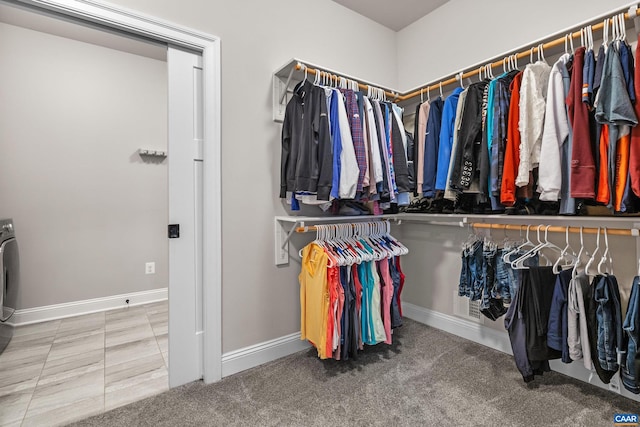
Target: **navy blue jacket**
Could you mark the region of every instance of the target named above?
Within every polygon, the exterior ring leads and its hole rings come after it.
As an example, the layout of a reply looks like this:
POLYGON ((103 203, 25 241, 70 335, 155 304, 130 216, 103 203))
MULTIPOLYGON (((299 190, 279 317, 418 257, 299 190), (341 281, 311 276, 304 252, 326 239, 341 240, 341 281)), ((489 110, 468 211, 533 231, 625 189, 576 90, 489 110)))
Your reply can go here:
POLYGON ((435 197, 436 173, 442 117, 444 102, 439 96, 436 100, 431 103, 427 125, 424 154, 424 178, 422 191, 424 197, 435 197))

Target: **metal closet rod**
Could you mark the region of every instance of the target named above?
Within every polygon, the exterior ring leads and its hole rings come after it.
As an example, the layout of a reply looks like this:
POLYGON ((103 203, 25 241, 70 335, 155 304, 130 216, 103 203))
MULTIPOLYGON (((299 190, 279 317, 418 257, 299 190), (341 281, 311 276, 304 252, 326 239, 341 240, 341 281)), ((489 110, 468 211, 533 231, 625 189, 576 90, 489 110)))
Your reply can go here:
MULTIPOLYGON (((522 224, 518 225, 510 224, 471 223, 470 225, 475 229, 490 229, 505 230, 526 231, 527 227, 531 230, 536 231, 539 227, 541 231, 558 232, 565 233, 567 230, 571 233, 580 233, 582 229, 582 234, 593 234, 604 233, 604 227, 598 228, 577 227, 537 225, 526 225, 522 224)), ((609 235, 630 236, 637 237, 639 236, 639 230, 634 228, 632 229, 624 229, 610 228, 606 228, 608 236, 609 235)))
MULTIPOLYGON (((409 93, 402 94, 370 85, 363 84, 353 79, 346 78, 347 81, 352 81, 356 82, 361 90, 366 90, 370 88, 382 89, 388 98, 393 101, 404 101, 422 95, 426 92, 439 89, 452 84, 459 84, 462 79, 469 78, 477 75, 488 66, 492 68, 506 65, 504 60, 513 57, 520 59, 527 57, 534 53, 538 53, 540 44, 524 51, 513 53, 500 60, 483 65, 473 70, 466 72, 461 72, 446 80, 429 85, 422 86, 421 88, 409 93)), ((581 31, 578 30, 548 42, 541 44, 543 51, 566 43, 568 35, 573 39, 581 37, 581 31)), ((296 70, 302 70, 306 69, 307 73, 314 75, 320 72, 324 73, 334 81, 339 81, 341 76, 322 70, 315 69, 298 62, 295 67, 296 70)), ((592 31, 597 31, 604 28, 604 22, 600 22, 590 26, 592 31)), ((625 20, 634 18, 640 14, 640 9, 635 9, 635 14, 631 16, 629 12, 624 13, 625 20)), ((633 10, 633 6, 629 10, 633 10)))

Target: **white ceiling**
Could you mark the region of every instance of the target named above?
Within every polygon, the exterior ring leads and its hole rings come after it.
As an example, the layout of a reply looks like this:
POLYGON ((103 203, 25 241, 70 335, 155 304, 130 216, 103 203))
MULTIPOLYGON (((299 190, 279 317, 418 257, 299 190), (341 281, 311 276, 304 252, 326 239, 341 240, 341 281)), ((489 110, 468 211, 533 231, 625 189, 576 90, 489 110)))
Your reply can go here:
POLYGON ((431 12, 449 1, 450 0, 348 0, 332 0, 395 31, 400 30, 431 12))

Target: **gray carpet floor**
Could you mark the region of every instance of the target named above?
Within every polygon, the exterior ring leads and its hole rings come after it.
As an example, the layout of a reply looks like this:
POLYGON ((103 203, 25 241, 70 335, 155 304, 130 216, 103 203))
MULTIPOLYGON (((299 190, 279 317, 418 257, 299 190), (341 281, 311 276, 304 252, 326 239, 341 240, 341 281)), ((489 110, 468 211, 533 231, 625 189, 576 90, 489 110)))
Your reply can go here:
POLYGON ((639 403, 551 371, 528 385, 524 383, 510 356, 421 324, 405 319, 405 325, 395 332, 393 346, 380 345, 368 348, 358 360, 343 362, 318 359, 314 350, 300 352, 208 385, 198 382, 179 387, 151 398, 78 422, 78 426, 385 426, 612 426, 614 413, 639 413, 639 403))

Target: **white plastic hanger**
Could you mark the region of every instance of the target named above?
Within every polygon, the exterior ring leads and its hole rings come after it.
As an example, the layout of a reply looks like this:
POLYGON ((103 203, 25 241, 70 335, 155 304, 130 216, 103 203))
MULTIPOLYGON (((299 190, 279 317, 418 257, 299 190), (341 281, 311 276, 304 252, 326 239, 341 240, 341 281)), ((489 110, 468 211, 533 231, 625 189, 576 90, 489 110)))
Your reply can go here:
POLYGON ((569 241, 569 228, 571 227, 566 227, 565 232, 565 241, 566 245, 563 249, 561 253, 553 267, 553 272, 558 275, 563 268, 573 267, 577 260, 577 256, 575 252, 571 247, 569 241))
POLYGON ((442 87, 442 82, 439 82, 440 97, 443 98, 444 98, 442 87))
POLYGON ((581 263, 583 255, 589 256, 585 249, 583 235, 583 227, 580 227, 580 239, 581 247, 579 252, 576 258, 576 262, 573 268, 572 273, 572 279, 574 279, 578 276, 579 272, 579 268, 581 267, 581 263))
POLYGON ((599 227, 598 227, 596 243, 596 247, 585 267, 585 274, 588 275, 596 275, 597 271, 594 273, 590 273, 590 268, 593 263, 595 259, 595 257, 600 248, 600 232, 601 228, 599 227))
POLYGON ((597 270, 598 268, 598 273, 602 275, 607 274, 614 275, 613 268, 613 261, 609 249, 607 228, 605 226, 604 230, 605 244, 605 251, 598 265, 597 270))

